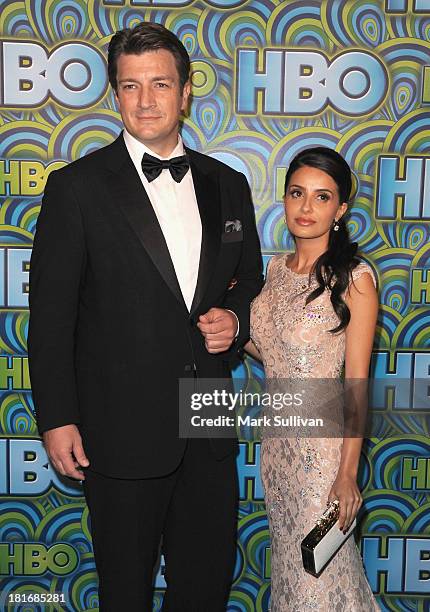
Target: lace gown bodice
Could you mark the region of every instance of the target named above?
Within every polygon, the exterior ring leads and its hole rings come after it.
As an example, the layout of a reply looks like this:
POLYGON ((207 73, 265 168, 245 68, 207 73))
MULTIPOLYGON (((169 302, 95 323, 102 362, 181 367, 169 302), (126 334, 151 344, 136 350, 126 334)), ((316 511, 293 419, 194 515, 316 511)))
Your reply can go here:
MULTIPOLYGON (((266 378, 338 378, 342 372, 345 352, 345 332, 333 334, 328 330, 336 328, 339 322, 330 300, 330 294, 328 290, 306 306, 306 296, 318 286, 314 277, 309 285, 309 275, 295 273, 286 266, 286 256, 283 254, 273 257, 269 264, 268 278, 262 291, 253 302, 251 312, 251 337, 257 347, 261 349, 266 378)), ((357 280, 363 273, 369 273, 374 278, 370 266, 361 262, 353 271, 353 280, 357 280)))

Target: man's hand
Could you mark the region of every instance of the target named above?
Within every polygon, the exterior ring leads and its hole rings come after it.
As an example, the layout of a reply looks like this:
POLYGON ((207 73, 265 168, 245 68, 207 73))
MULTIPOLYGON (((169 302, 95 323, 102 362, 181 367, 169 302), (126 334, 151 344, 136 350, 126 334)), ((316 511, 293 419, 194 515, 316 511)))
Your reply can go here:
POLYGON ((76 468, 81 466, 86 467, 90 464, 86 456, 82 445, 82 441, 77 426, 72 424, 59 427, 43 432, 43 441, 50 460, 53 466, 60 474, 81 480, 85 479, 83 472, 76 468))
POLYGON ((200 316, 197 325, 205 339, 205 344, 209 353, 215 354, 227 351, 230 347, 235 337, 238 326, 237 318, 233 313, 228 310, 221 308, 210 308, 208 312, 200 316))

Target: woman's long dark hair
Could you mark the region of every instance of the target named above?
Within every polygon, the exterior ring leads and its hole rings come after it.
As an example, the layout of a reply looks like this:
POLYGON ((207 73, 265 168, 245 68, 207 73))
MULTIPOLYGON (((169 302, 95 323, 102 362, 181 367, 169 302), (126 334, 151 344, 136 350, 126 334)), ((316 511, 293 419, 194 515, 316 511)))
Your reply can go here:
MULTIPOLYGON (((330 297, 334 310, 340 321, 338 326, 329 332, 336 333, 346 328, 350 320, 350 311, 342 296, 346 290, 352 278, 352 271, 360 262, 356 255, 358 245, 350 240, 344 214, 338 222, 338 230, 334 232, 334 225, 330 230, 328 248, 316 261, 310 273, 314 273, 319 286, 307 296, 306 305, 314 300, 328 288, 330 292, 330 297)), ((350 167, 340 154, 333 150, 325 147, 316 147, 301 151, 292 161, 287 172, 285 182, 285 195, 293 173, 297 170, 305 166, 318 169, 329 175, 336 183, 338 190, 340 204, 349 202, 351 197, 352 179, 350 167)))

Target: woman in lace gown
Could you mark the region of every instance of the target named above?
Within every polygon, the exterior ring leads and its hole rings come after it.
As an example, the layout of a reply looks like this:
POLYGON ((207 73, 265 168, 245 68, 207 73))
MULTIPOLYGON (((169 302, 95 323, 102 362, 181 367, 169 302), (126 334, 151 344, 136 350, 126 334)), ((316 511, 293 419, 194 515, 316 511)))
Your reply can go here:
MULTIPOLYGON (((281 254, 270 259, 265 287, 251 306, 251 340, 246 347, 247 352, 263 362, 267 379, 339 378, 344 370, 346 379, 367 379, 378 306, 374 275, 370 267, 355 257, 356 245, 350 243, 344 216, 351 190, 351 172, 343 158, 332 150, 320 147, 301 151, 292 162, 287 173, 284 200, 287 226, 294 238, 296 250, 292 255, 281 254)), ((261 450, 261 470, 270 529, 272 553, 272 612, 301 612, 307 610, 346 612, 364 612, 379 610, 366 578, 360 555, 352 535, 316 579, 303 569, 300 544, 330 500, 338 499, 340 504, 339 526, 346 531, 356 515, 361 504, 361 496, 356 481, 362 438, 271 437, 263 435, 261 450)))

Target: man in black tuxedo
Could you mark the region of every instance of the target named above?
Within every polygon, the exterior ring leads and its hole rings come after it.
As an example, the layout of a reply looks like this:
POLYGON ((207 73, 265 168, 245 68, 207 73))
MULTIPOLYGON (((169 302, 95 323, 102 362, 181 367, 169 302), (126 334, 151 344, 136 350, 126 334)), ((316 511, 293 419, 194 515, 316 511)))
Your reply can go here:
POLYGON ((144 23, 114 34, 109 47, 108 70, 125 129, 115 142, 49 175, 38 223, 31 263, 29 355, 38 426, 53 466, 62 474, 82 480, 90 512, 95 559, 99 577, 100 610, 116 611, 152 610, 153 571, 162 538, 167 584, 163 610, 186 612, 219 612, 225 609, 234 568, 236 512, 238 498, 236 468, 237 441, 229 439, 181 439, 178 434, 178 379, 186 377, 229 377, 228 360, 249 337, 249 304, 262 286, 262 263, 249 189, 245 177, 220 162, 184 147, 178 131, 181 112, 186 109, 190 90, 188 54, 176 36, 158 24, 144 23))

